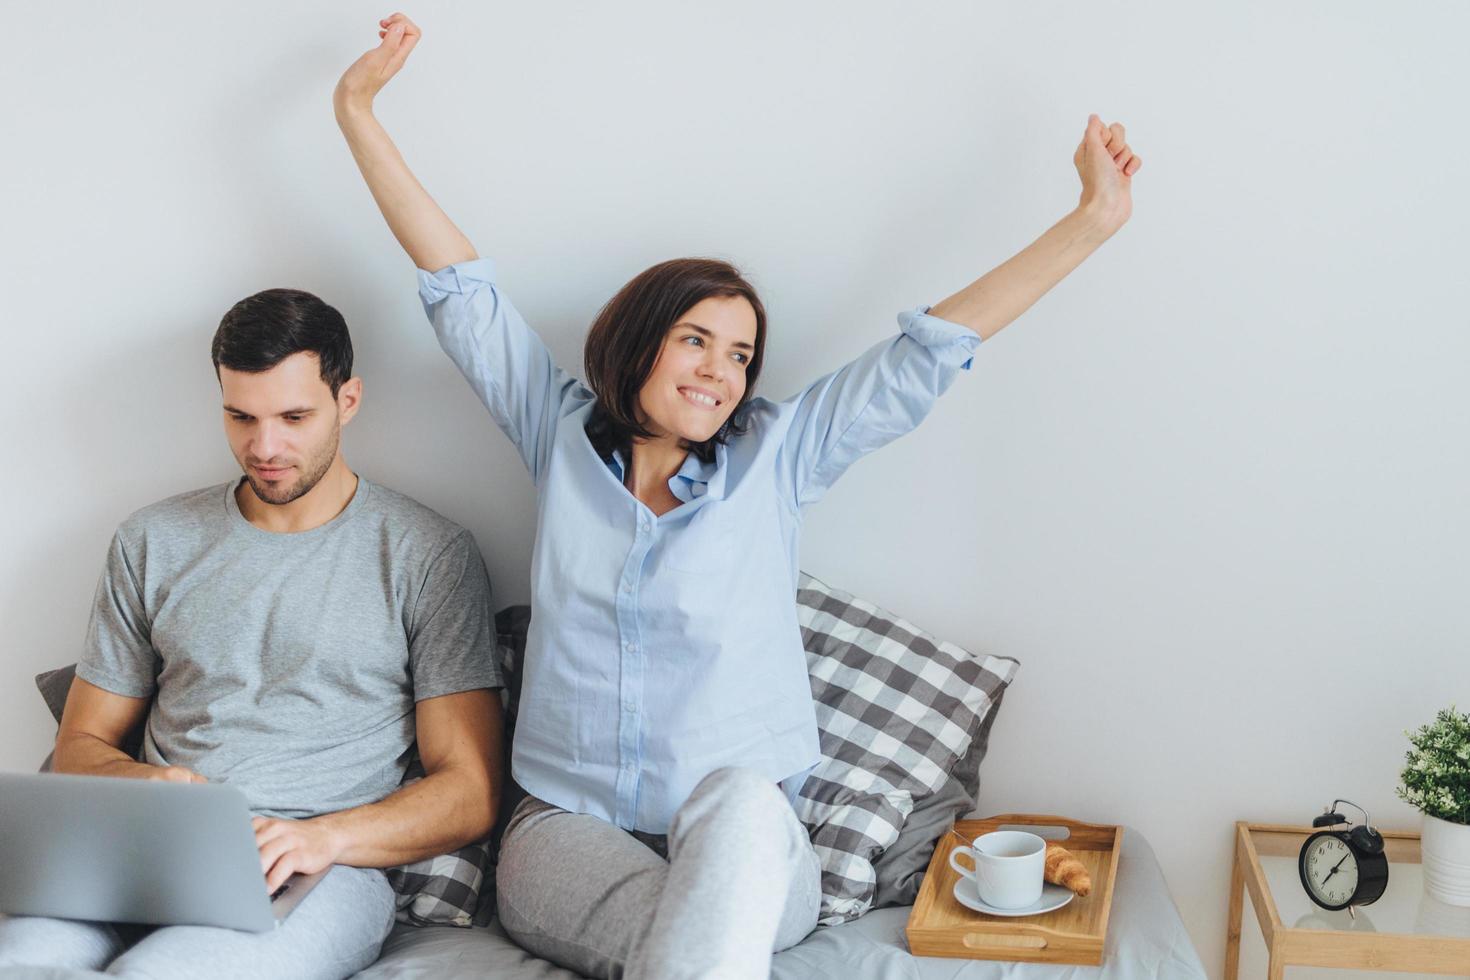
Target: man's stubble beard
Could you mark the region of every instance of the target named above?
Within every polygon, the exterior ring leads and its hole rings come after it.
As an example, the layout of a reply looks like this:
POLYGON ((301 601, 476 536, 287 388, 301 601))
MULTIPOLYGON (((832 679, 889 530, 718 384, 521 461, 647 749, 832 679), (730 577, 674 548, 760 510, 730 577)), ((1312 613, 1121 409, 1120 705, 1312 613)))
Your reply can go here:
POLYGON ((338 449, 340 434, 340 424, 334 426, 331 436, 324 446, 322 451, 307 460, 307 469, 296 482, 285 488, 273 489, 261 482, 247 468, 246 478, 258 498, 263 502, 274 505, 286 505, 311 491, 330 469, 338 449))

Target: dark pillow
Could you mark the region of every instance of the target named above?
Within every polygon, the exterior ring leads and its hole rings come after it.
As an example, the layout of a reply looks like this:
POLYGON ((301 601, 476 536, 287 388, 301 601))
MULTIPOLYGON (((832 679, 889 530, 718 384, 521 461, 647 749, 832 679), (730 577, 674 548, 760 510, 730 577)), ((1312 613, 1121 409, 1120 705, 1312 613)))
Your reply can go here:
POLYGON ((72 682, 75 676, 75 664, 44 672, 36 676, 35 682, 48 708, 59 725, 72 682))

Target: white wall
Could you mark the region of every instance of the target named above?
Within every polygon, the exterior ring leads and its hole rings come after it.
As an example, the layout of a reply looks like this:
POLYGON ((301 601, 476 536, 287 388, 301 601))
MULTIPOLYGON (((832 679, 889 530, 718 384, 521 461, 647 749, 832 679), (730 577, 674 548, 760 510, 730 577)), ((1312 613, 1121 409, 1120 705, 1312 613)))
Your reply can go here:
MULTIPOLYGON (((427 37, 379 106, 418 174, 481 249, 499 260, 504 285, 564 363, 577 366, 584 326, 619 285, 654 261, 689 253, 727 256, 749 271, 767 301, 773 328, 764 393, 783 396, 894 330, 897 310, 940 300, 1030 242, 1077 201, 1071 155, 1089 111, 1124 120, 1143 160, 1133 221, 1070 279, 991 343, 919 431, 857 466, 808 519, 804 567, 962 643, 1023 660, 985 766, 983 810, 1056 812, 1135 825, 1153 841, 1202 957, 1220 974, 1232 820, 1303 821, 1338 794, 1363 802, 1384 825, 1417 827, 1417 815, 1393 796, 1406 729, 1453 700, 1470 705, 1470 603, 1466 602, 1470 341, 1466 302, 1468 8, 1462 4, 1224 3, 1209 11, 1177 4, 761 3, 416 6, 427 37)), ((0 768, 32 768, 54 733, 29 678, 76 655, 110 530, 139 505, 231 476, 206 346, 221 313, 241 295, 279 284, 311 289, 342 309, 353 329, 367 402, 345 441, 351 464, 474 529, 503 602, 526 600, 533 497, 517 458, 437 348, 416 301, 412 271, 374 210, 332 122, 328 95, 340 70, 375 39, 376 6, 254 3, 245 15, 197 4, 29 6, 0 60, 4 461, 0 566, 0 768)))

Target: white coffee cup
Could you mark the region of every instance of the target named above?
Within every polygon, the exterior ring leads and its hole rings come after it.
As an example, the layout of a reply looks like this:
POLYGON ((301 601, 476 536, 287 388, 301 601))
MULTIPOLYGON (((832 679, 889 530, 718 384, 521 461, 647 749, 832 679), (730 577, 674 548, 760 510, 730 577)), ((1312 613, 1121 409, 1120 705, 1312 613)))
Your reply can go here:
POLYGON ((1037 835, 1022 831, 996 831, 976 838, 973 846, 957 846, 949 856, 950 865, 963 876, 974 880, 981 901, 996 908, 1015 909, 1034 904, 1041 898, 1045 869, 1045 840, 1037 835), (956 860, 962 854, 968 854, 974 864, 973 868, 962 867, 956 860))

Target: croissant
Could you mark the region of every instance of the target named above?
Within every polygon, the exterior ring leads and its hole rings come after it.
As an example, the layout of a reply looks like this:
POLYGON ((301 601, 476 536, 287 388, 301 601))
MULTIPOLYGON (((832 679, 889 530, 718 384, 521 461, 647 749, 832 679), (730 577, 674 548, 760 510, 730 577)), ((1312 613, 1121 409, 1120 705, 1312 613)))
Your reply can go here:
POLYGON ((1054 842, 1048 842, 1046 846, 1045 867, 1044 877, 1047 882, 1064 886, 1080 897, 1087 897, 1091 889, 1091 879, 1086 867, 1069 851, 1054 842))

